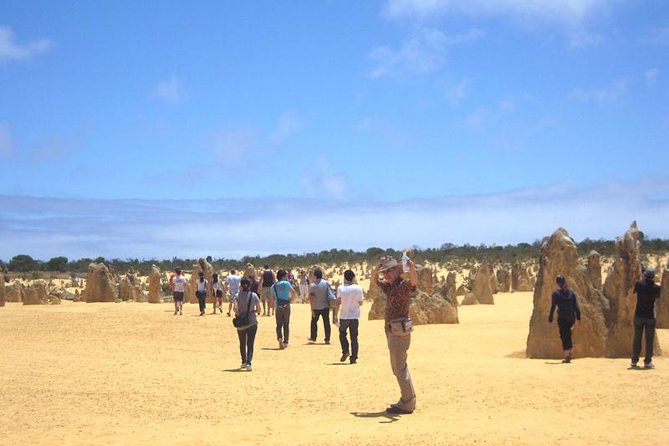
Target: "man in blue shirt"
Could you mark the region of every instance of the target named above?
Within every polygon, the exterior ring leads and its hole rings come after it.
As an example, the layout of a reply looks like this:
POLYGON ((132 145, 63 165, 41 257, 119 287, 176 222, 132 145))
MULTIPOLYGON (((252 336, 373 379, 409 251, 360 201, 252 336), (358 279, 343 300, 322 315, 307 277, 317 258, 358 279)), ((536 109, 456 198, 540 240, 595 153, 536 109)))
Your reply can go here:
POLYGON ((275 309, 276 331, 279 348, 284 349, 288 347, 289 339, 290 305, 291 300, 297 298, 297 293, 290 283, 287 279, 287 273, 284 269, 277 272, 277 282, 272 285, 270 289, 275 298, 275 309))

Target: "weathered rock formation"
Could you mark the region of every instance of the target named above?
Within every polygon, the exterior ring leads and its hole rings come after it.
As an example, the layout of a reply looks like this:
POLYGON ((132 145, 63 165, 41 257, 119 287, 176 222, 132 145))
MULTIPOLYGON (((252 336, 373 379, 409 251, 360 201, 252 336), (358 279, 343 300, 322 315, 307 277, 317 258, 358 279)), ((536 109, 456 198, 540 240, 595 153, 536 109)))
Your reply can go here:
POLYGON ((41 305, 48 304, 49 301, 46 287, 46 283, 42 280, 37 280, 25 288, 25 296, 23 301, 23 305, 41 305))
POLYGON ((141 291, 140 282, 136 274, 132 270, 127 272, 125 276, 120 279, 118 287, 118 296, 121 301, 142 302, 144 299, 144 293, 141 291))
POLYGON ((7 302, 14 302, 16 303, 23 302, 25 298, 25 288, 18 279, 13 280, 5 289, 6 299, 7 302))
POLYGON ((103 263, 90 263, 86 281, 86 286, 80 298, 88 303, 99 302, 114 302, 118 301, 118 291, 112 274, 107 266, 103 263))
POLYGON ((604 313, 608 306, 608 302, 592 284, 586 270, 579 261, 576 245, 565 229, 559 228, 543 244, 540 256, 538 275, 533 300, 533 311, 530 320, 526 351, 526 355, 531 358, 560 358, 563 354, 557 323, 557 315, 554 315, 554 321, 551 325, 548 321, 552 293, 558 288, 554 281, 558 274, 565 277, 570 288, 576 293, 582 316, 581 321, 574 329, 574 344, 573 355, 577 357, 600 357, 605 355, 607 332, 604 313))
POLYGON ((433 270, 428 267, 418 267, 418 286, 417 288, 429 294, 433 294, 434 290, 435 275, 433 270))
POLYGON ((527 292, 533 290, 533 281, 529 270, 524 264, 516 262, 512 265, 511 278, 511 283, 512 291, 521 292, 527 292))
POLYGON ((509 270, 503 268, 499 268, 496 272, 497 284, 497 288, 498 292, 502 292, 506 293, 511 291, 511 274, 509 270))
POLYGON ((164 295, 162 290, 161 277, 161 273, 160 269, 156 265, 152 265, 150 274, 149 275, 148 303, 164 303, 164 295))
POLYGON ((494 297, 490 285, 492 273, 488 263, 483 262, 479 268, 474 279, 471 293, 466 294, 461 304, 464 305, 479 304, 494 304, 494 297))
MULTIPOLYGON (((616 245, 618 252, 618 256, 614 261, 604 284, 603 291, 605 297, 611 302, 610 325, 607 342, 607 357, 631 357, 632 342, 634 330, 633 322, 636 303, 636 296, 634 292, 634 285, 641 277, 642 269, 640 251, 640 239, 639 232, 636 222, 633 222, 625 234, 616 240, 616 245)), ((658 341, 656 336, 654 351, 656 355, 661 354, 658 341)))
POLYGON ((445 282, 439 291, 442 297, 449 301, 453 306, 457 306, 458 302, 456 296, 457 296, 456 279, 456 272, 449 272, 445 282))
POLYGON ((657 322, 657 328, 669 328, 669 273, 666 269, 662 274, 661 285, 661 295, 659 301, 657 301, 657 316, 656 314, 657 322))
POLYGON ((588 255, 586 264, 588 275, 593 285, 596 289, 601 290, 602 288, 602 271, 600 261, 600 255, 597 251, 593 250, 588 255))
POLYGON ((4 275, 0 269, 0 307, 4 307, 6 303, 5 288, 5 280, 4 275))

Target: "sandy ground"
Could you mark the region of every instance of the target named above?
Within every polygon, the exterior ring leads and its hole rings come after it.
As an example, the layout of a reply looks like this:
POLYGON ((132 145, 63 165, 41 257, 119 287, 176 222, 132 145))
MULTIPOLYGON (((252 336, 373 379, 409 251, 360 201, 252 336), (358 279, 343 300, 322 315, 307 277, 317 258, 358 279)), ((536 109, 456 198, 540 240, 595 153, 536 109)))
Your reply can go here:
MULTIPOLYGON (((307 344, 309 313, 306 305, 293 305, 291 347, 283 352, 277 349, 272 318, 261 318, 252 372, 239 371, 238 339, 229 318, 223 315, 197 317, 197 305, 187 305, 184 317, 173 316, 171 304, 91 304, 66 302, 53 306, 26 306, 10 303, 0 309, 3 355, 0 365, 0 445, 46 444, 133 445, 179 444, 378 445, 437 444, 544 445, 565 444, 666 444, 669 440, 669 360, 657 357, 655 371, 627 371, 627 359, 579 359, 567 365, 555 360, 530 360, 523 357, 531 306, 531 293, 496 294, 497 305, 460 307, 460 325, 417 326, 408 360, 418 395, 418 409, 413 415, 388 416, 382 410, 398 398, 398 388, 390 369, 381 321, 361 321, 359 364, 339 364, 340 349, 335 337, 332 345, 323 345, 321 325, 318 344, 307 344)), ((669 330, 659 330, 661 345, 669 352, 669 330)))

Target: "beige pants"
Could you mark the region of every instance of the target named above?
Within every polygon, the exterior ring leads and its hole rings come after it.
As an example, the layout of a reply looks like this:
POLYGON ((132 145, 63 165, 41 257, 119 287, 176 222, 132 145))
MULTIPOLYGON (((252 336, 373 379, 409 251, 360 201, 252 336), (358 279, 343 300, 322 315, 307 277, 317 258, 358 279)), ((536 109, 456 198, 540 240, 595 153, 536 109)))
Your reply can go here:
POLYGON ((401 398, 398 404, 403 409, 415 411, 416 397, 409 370, 407 363, 407 353, 410 346, 411 334, 402 337, 394 335, 387 328, 386 332, 387 342, 390 356, 391 368, 398 382, 401 392, 401 398))

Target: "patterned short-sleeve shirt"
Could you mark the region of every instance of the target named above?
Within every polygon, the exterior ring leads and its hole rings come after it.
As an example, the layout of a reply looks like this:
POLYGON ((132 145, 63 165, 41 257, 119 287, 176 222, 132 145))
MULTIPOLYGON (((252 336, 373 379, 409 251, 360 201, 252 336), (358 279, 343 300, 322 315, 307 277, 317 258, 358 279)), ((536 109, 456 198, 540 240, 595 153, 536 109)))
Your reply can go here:
POLYGON ((391 283, 380 281, 379 285, 387 297, 387 301, 385 315, 385 321, 388 322, 394 319, 404 317, 409 317, 409 312, 412 294, 416 288, 409 280, 398 278, 395 282, 391 283))

